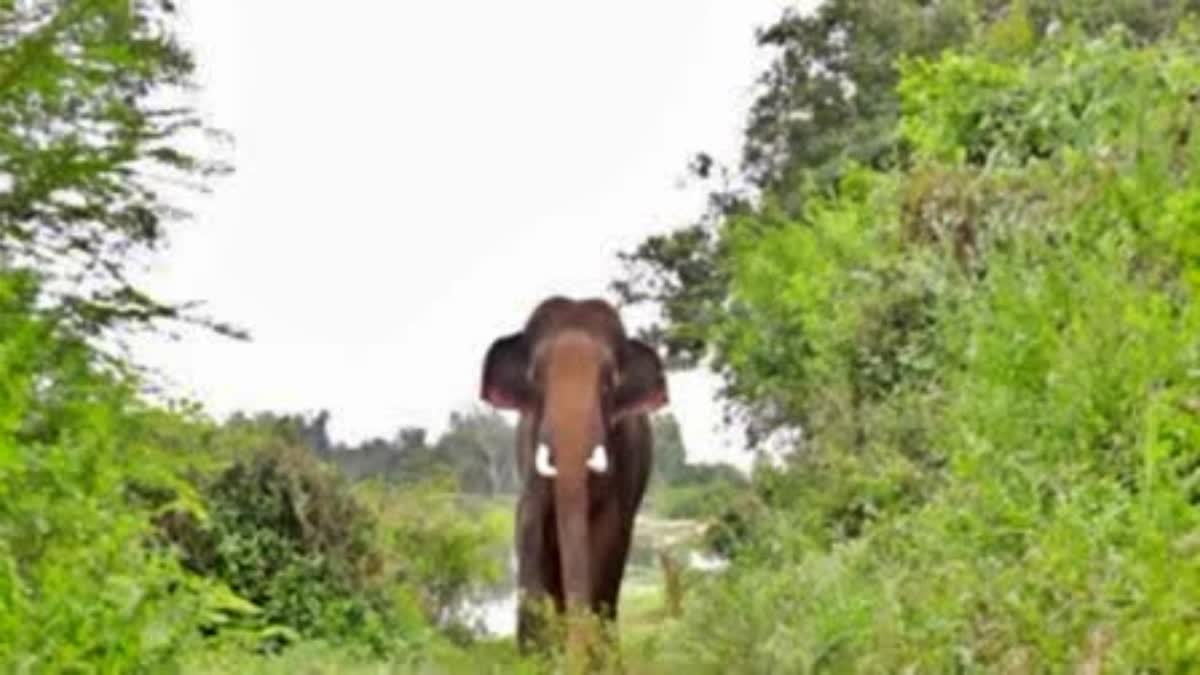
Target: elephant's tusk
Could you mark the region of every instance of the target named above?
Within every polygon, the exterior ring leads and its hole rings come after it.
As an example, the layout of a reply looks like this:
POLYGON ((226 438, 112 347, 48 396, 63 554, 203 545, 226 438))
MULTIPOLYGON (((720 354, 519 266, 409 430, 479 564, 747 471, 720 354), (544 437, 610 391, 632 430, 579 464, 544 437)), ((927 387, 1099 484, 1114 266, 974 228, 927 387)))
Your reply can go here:
POLYGON ((538 474, 547 478, 554 478, 557 474, 556 468, 551 464, 549 448, 544 444, 539 444, 535 454, 535 467, 538 474))
POLYGON ((592 471, 596 473, 605 473, 608 469, 608 461, 606 449, 604 445, 597 445, 594 449, 591 455, 587 461, 587 467, 592 471))

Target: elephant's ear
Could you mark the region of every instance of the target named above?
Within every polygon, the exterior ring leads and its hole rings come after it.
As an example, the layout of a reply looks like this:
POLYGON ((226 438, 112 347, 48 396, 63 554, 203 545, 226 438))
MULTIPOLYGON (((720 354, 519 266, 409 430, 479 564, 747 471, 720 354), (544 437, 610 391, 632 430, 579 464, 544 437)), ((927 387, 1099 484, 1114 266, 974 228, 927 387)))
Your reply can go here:
POLYGON ((662 361, 652 347, 637 339, 629 339, 625 343, 621 352, 618 384, 614 393, 613 404, 614 420, 625 416, 651 412, 667 404, 668 394, 662 361))
POLYGON ((530 353, 528 343, 522 332, 497 338, 491 345, 484 360, 481 390, 481 398, 494 406, 504 409, 517 409, 524 410, 530 408, 536 400, 534 388, 528 377, 530 353))

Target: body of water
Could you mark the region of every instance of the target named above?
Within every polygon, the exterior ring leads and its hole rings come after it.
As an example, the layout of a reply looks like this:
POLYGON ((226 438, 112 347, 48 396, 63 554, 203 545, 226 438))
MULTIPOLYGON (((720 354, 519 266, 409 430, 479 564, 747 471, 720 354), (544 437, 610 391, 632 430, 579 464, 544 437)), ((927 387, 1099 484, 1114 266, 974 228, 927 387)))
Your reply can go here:
MULTIPOLYGON (((517 595, 515 586, 516 554, 510 555, 509 572, 510 584, 485 598, 468 603, 462 611, 463 617, 471 624, 478 624, 488 636, 505 637, 516 634, 517 595)), ((720 556, 690 550, 687 560, 688 567, 707 572, 717 572, 722 570, 728 565, 728 561, 720 556)))

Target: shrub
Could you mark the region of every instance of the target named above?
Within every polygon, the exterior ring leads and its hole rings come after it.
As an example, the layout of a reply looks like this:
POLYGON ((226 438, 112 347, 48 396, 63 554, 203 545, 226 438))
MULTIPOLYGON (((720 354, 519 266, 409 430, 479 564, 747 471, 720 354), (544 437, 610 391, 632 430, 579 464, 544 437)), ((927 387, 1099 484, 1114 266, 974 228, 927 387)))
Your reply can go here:
POLYGON ((133 483, 177 495, 180 507, 195 507, 194 491, 179 477, 172 458, 127 430, 131 427, 150 424, 150 413, 135 399, 133 380, 103 365, 94 351, 37 311, 38 282, 27 274, 0 273, 0 665, 4 670, 31 671, 98 670, 108 672, 159 672, 196 637, 195 627, 209 606, 209 588, 188 576, 166 549, 153 545, 150 511, 129 492, 133 483))
POLYGON ((724 328, 741 382, 777 393, 805 425, 806 438, 785 467, 756 473, 753 506, 728 511, 735 562, 723 578, 702 585, 682 620, 662 639, 664 668, 749 672, 1034 671, 1102 667, 1122 672, 1189 672, 1200 666, 1194 609, 1200 602, 1200 571, 1194 545, 1200 526, 1196 487, 1200 462, 1200 321, 1195 196, 1200 154, 1194 91, 1200 86, 1200 36, 1185 26, 1160 44, 1136 45, 1118 30, 1093 41, 1070 29, 1032 50, 999 50, 982 45, 903 65, 901 130, 912 150, 911 165, 891 173, 850 167, 835 192, 811 195, 804 217, 780 227, 756 228, 748 215, 737 238, 733 282, 745 312, 724 328))
POLYGON ((507 575, 507 563, 512 544, 512 518, 510 509, 499 510, 489 500, 471 505, 457 489, 457 478, 447 475, 411 485, 397 486, 381 482, 360 484, 356 492, 379 523, 377 541, 384 565, 379 573, 390 582, 412 588, 427 616, 437 624, 447 628, 460 620, 463 603, 473 599, 507 575))
POLYGON ((421 626, 404 625, 403 599, 390 596, 382 577, 382 553, 377 545, 377 520, 356 499, 336 470, 320 463, 308 450, 288 444, 267 441, 266 445, 244 451, 242 457, 208 480, 202 489, 210 513, 206 523, 179 519, 165 526, 190 571, 220 581, 257 608, 252 622, 240 628, 256 628, 255 635, 268 637, 268 645, 287 638, 327 639, 367 645, 381 653, 401 643, 421 626))

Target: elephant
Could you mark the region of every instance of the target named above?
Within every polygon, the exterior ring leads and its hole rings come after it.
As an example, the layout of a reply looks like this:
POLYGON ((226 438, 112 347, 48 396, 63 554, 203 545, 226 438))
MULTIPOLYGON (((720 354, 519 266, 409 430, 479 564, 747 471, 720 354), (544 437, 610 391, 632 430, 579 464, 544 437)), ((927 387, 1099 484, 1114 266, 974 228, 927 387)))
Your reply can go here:
MULTIPOLYGON (((557 614, 572 617, 574 610, 587 610, 611 625, 616 621, 619 593, 632 539, 634 522, 651 474, 653 443, 649 414, 669 403, 663 364, 653 347, 627 335, 617 310, 602 298, 576 300, 553 295, 536 306, 521 331, 496 338, 485 353, 480 397, 495 408, 519 411, 516 439, 517 463, 522 485, 514 528, 518 567, 517 642, 523 654, 545 640, 535 606, 550 598, 557 614)), ((588 642, 587 631, 568 620, 567 648, 588 642)))

